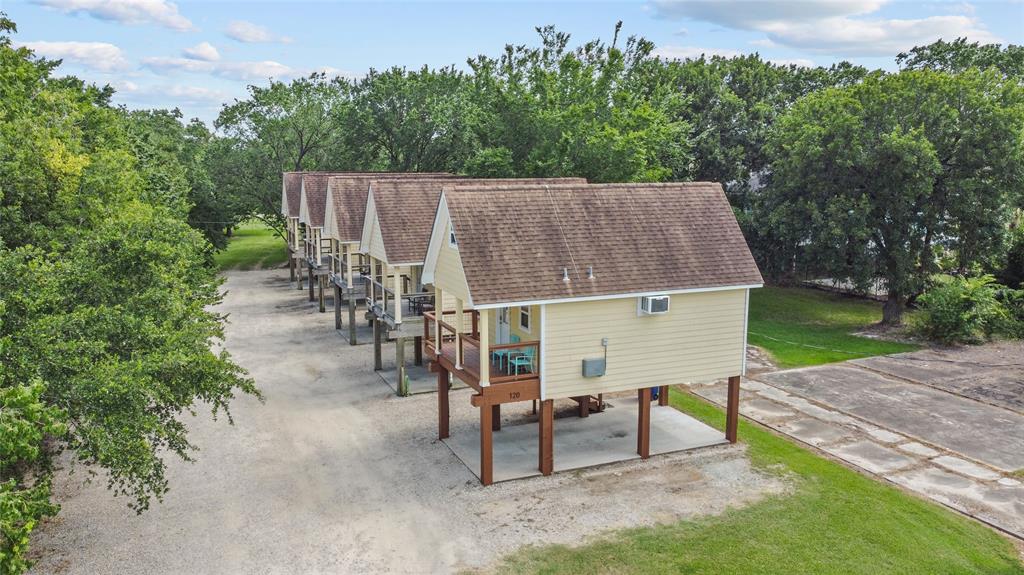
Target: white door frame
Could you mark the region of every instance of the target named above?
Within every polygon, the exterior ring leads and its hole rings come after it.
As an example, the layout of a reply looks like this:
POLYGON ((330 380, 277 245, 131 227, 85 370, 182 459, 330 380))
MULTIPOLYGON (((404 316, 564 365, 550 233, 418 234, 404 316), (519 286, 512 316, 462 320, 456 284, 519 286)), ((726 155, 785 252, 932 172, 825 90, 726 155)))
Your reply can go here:
POLYGON ((496 338, 496 344, 505 344, 510 343, 511 332, 510 313, 510 308, 506 307, 502 307, 497 309, 496 338))

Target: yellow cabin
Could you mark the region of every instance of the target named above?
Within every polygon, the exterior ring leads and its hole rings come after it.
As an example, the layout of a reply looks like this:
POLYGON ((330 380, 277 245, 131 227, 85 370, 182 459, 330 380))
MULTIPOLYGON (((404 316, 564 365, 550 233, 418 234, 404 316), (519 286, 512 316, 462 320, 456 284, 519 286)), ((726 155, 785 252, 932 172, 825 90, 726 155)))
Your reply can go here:
POLYGON ((434 286, 436 301, 455 301, 427 318, 425 349, 439 373, 439 436, 447 438, 447 373, 475 388, 471 403, 481 409, 480 478, 486 484, 492 481, 490 431, 503 403, 531 400, 540 401, 540 472, 552 472, 552 401, 567 398, 576 399, 582 414, 600 406, 604 394, 638 390, 640 418, 637 451, 642 458, 648 456, 651 389, 659 390, 661 403, 666 403, 668 385, 730 378, 728 440, 735 440, 739 377, 745 370, 746 326, 749 289, 762 286, 762 279, 720 185, 714 183, 622 184, 503 188, 446 187, 438 203, 421 280, 434 286))

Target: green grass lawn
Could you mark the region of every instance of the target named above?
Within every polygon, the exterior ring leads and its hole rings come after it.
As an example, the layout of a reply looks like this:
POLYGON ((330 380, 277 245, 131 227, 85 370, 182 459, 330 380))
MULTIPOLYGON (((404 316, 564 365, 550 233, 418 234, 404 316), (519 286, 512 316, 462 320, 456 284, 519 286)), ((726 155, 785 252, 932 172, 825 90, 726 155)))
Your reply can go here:
MULTIPOLYGON (((783 474, 794 483, 794 491, 722 515, 656 527, 620 531, 580 547, 552 546, 526 548, 507 558, 497 571, 504 573, 601 573, 774 574, 835 573, 875 575, 885 573, 914 574, 957 573, 1024 574, 1024 569, 1011 542, 988 528, 933 503, 927 502, 818 456, 762 428, 741 419, 739 433, 755 466, 768 473, 783 474)), ((721 429, 725 423, 721 410, 689 394, 673 390, 671 405, 721 429)), ((639 491, 636 496, 655 497, 659 494, 639 491)))
POLYGON ((230 240, 227 248, 215 255, 215 260, 220 270, 245 270, 262 269, 277 266, 285 262, 287 258, 287 250, 284 240, 274 234, 272 230, 259 222, 248 222, 239 226, 230 240))
POLYGON ((877 302, 841 296, 814 289, 766 287, 751 290, 748 332, 748 342, 766 349, 779 366, 787 368, 814 365, 863 357, 915 350, 918 346, 851 335, 882 320, 882 305, 877 302))

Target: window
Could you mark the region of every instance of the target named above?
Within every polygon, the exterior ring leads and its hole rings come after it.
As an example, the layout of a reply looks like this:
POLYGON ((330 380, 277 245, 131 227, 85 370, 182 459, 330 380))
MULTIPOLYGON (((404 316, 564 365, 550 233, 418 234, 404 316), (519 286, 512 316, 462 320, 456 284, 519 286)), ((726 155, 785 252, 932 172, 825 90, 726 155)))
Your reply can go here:
POLYGON ((449 235, 448 242, 450 247, 457 248, 458 245, 456 235, 453 227, 449 227, 449 235))
POLYGON ((530 332, 530 319, 531 321, 530 312, 530 308, 525 306, 520 308, 520 327, 523 331, 530 332))

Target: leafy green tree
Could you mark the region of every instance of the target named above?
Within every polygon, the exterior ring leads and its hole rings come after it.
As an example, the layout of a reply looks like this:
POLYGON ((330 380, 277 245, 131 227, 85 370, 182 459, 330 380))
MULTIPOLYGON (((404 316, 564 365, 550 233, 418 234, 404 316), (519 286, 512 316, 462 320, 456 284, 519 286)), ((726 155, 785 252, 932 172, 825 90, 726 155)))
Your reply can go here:
POLYGON ((770 268, 783 269, 793 258, 802 257, 811 268, 866 288, 874 278, 884 278, 889 294, 884 310, 884 322, 898 323, 908 299, 922 291, 930 275, 936 271, 935 250, 952 251, 962 273, 999 255, 1004 240, 1010 194, 1021 185, 1024 118, 1021 87, 992 70, 981 72, 975 69, 954 75, 930 71, 907 71, 897 74, 875 73, 853 87, 816 92, 800 100, 781 119, 768 145, 772 161, 770 185, 758 207, 757 224, 766 230, 766 242, 755 247, 762 259, 777 260, 770 268))
POLYGON ((929 45, 916 47, 909 51, 898 54, 896 61, 901 69, 915 70, 928 69, 953 73, 963 72, 971 68, 985 69, 994 67, 1006 76, 1024 78, 1024 47, 1011 44, 1004 46, 1000 44, 981 44, 977 42, 969 43, 966 38, 958 38, 950 42, 941 39, 929 45))

